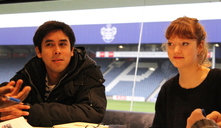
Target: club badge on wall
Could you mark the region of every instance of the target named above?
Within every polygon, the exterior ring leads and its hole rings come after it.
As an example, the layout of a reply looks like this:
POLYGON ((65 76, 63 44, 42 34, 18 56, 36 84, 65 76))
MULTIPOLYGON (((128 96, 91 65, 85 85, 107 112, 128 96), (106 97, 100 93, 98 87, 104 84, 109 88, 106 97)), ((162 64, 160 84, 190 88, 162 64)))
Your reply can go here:
POLYGON ((102 39, 107 43, 108 43, 112 42, 115 38, 115 36, 117 32, 117 28, 112 26, 111 24, 107 24, 106 27, 102 27, 100 33, 101 31, 102 39))

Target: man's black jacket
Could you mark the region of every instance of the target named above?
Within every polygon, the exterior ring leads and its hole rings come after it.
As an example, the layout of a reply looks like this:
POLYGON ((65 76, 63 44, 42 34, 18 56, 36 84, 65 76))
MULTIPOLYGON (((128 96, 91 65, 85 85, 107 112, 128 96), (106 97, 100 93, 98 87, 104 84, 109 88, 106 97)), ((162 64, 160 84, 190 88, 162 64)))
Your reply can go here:
POLYGON ((96 64, 91 58, 86 55, 86 51, 83 47, 74 49, 74 55, 71 59, 68 69, 65 75, 50 93, 46 101, 44 98, 45 94, 45 86, 46 71, 45 66, 42 60, 36 56, 29 61, 24 67, 24 68, 17 72, 15 76, 11 80, 17 81, 18 79, 22 79, 24 82, 22 88, 25 86, 31 86, 31 91, 27 98, 24 101, 25 104, 29 104, 31 106, 30 111, 29 109, 30 114, 27 118, 29 124, 33 126, 39 126, 50 127, 56 124, 66 123, 73 122, 87 122, 100 123, 104 116, 106 108, 107 103, 105 94, 104 79, 102 74, 99 68, 96 64))

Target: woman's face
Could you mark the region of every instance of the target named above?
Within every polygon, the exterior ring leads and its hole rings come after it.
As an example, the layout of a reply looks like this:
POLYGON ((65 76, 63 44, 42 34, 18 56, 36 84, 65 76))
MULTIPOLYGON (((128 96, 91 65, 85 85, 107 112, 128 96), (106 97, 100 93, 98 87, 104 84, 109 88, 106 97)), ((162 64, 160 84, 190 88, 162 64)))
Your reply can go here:
POLYGON ((173 64, 175 67, 180 68, 188 68, 195 65, 198 66, 198 59, 197 55, 202 51, 202 45, 197 46, 197 40, 195 39, 179 38, 176 36, 169 39, 168 38, 167 48, 167 52, 170 60, 173 64))

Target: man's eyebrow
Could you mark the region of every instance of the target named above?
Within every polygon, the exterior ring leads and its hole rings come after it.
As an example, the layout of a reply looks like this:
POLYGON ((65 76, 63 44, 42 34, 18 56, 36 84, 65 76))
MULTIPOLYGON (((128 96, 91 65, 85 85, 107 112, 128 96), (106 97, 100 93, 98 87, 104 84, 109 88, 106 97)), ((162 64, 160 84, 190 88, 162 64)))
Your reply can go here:
MULTIPOLYGON (((63 42, 67 42, 69 40, 65 39, 61 39, 58 41, 63 42)), ((52 42, 54 41, 49 39, 45 41, 45 43, 52 42)))
POLYGON ((45 41, 45 43, 52 42, 54 41, 49 39, 45 41))
POLYGON ((67 42, 67 39, 62 39, 58 41, 67 42))
MULTIPOLYGON (((62 39, 58 41, 62 42, 67 42, 69 40, 65 39, 62 39)), ((49 39, 45 41, 45 43, 52 42, 54 41, 50 39, 49 39)))

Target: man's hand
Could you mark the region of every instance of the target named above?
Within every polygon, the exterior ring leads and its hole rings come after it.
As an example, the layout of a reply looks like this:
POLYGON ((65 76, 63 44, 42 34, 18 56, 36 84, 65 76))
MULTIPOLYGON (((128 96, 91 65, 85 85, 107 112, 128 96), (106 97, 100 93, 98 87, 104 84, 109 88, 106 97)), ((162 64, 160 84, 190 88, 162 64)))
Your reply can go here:
POLYGON ((9 96, 11 97, 20 99, 22 101, 26 98, 29 93, 31 89, 29 86, 24 87, 22 91, 19 92, 20 89, 23 82, 23 80, 19 79, 16 83, 16 85, 15 85, 15 81, 11 81, 5 86, 4 87, 0 87, 0 96, 3 96, 0 99, 0 108, 6 107, 12 105, 17 104, 11 101, 9 101, 3 97, 4 95, 9 96), (14 85, 16 86, 14 87, 13 87, 14 85))
POLYGON ((2 86, 4 87, 0 87, 0 95, 3 95, 9 93, 13 91, 14 87, 10 86, 2 86))
POLYGON ((23 116, 28 116, 29 114, 29 112, 25 111, 22 110, 25 109, 30 109, 30 106, 26 105, 24 105, 21 103, 19 104, 18 104, 10 106, 0 109, 0 111, 1 115, 0 120, 3 120, 1 121, 12 119, 23 116))
POLYGON ((186 128, 191 128, 192 125, 197 121, 205 118, 203 115, 202 110, 200 109, 195 109, 188 118, 187 120, 187 124, 186 128))
POLYGON ((209 114, 206 116, 207 118, 215 121, 220 128, 221 128, 221 114, 219 112, 215 111, 213 111, 213 112, 209 114))

